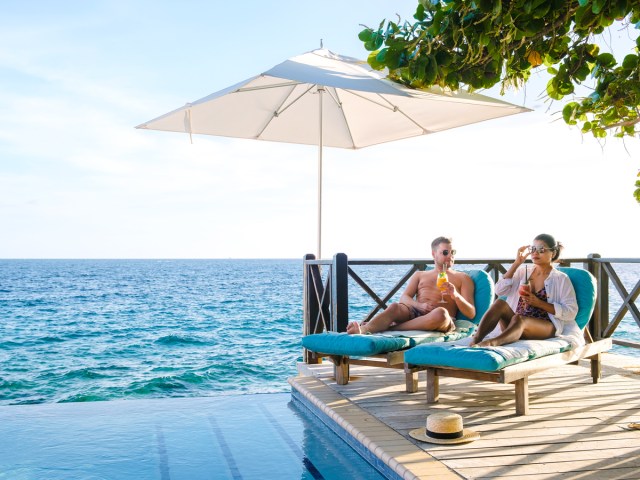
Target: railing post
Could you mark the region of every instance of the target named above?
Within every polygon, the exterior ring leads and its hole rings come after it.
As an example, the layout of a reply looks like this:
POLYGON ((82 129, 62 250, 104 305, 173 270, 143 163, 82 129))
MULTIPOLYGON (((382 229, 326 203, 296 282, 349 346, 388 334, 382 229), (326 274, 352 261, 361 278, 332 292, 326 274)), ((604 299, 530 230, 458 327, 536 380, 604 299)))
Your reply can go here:
POLYGON ((347 255, 343 253, 339 253, 334 256, 333 260, 331 284, 331 327, 332 331, 341 332, 345 332, 348 324, 348 262, 347 255))
MULTIPOLYGON (((317 266, 307 264, 307 260, 315 260, 314 254, 306 254, 303 259, 303 336, 317 332, 319 313, 319 303, 317 295, 315 294, 314 281, 315 273, 313 269, 317 269, 317 266)), ((304 362, 309 364, 318 363, 318 359, 314 356, 313 352, 303 349, 303 356, 304 362)))
POLYGON ((596 291, 597 297, 593 315, 589 327, 590 332, 595 341, 603 338, 603 333, 608 323, 609 315, 609 286, 608 277, 600 262, 593 261, 602 257, 598 254, 593 253, 586 256, 589 260, 585 266, 588 271, 593 274, 596 279, 597 284, 596 291))

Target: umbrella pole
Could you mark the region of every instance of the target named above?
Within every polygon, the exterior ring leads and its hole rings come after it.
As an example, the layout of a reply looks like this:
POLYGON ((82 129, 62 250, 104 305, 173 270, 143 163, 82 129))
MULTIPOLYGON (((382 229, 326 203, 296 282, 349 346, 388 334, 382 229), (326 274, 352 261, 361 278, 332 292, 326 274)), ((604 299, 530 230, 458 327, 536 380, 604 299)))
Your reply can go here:
POLYGON ((317 231, 317 259, 321 259, 321 249, 322 227, 322 165, 323 143, 323 96, 324 88, 320 86, 318 87, 319 101, 319 139, 318 162, 318 215, 317 224, 318 222, 317 231))

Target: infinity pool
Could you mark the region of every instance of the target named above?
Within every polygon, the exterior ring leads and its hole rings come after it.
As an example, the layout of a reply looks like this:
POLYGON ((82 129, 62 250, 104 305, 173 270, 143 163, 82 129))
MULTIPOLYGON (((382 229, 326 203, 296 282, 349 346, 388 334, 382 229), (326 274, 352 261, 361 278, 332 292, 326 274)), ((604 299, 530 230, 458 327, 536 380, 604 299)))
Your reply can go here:
POLYGON ((0 407, 0 479, 44 479, 48 480, 93 479, 135 480, 264 479, 380 479, 385 478, 305 408, 291 401, 291 394, 274 394, 165 399, 7 406, 0 407))

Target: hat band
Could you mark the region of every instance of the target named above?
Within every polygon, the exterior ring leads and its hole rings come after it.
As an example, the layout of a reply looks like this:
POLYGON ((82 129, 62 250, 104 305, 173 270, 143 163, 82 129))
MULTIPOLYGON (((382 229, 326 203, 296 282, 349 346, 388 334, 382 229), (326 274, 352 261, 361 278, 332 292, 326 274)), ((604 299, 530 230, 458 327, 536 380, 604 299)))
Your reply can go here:
POLYGON ((425 429, 427 434, 427 436, 434 438, 441 439, 453 439, 462 438, 463 436, 463 431, 454 432, 450 433, 445 433, 433 432, 427 429, 425 429))

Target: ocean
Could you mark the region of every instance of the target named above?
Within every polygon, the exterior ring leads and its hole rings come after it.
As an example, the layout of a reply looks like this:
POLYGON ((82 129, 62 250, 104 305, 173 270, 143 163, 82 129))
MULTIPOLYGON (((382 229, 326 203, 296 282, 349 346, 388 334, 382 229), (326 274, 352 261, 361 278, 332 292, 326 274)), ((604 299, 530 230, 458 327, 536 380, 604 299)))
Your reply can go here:
MULTIPOLYGON (((302 361, 302 264, 300 260, 0 260, 0 405, 98 401, 102 400, 226 395, 289 392, 287 378, 296 374, 296 362, 302 361)), ((407 270, 406 266, 362 267, 361 275, 374 287, 398 278, 407 270)), ((640 341, 640 331, 628 314, 614 337, 640 341)), ((640 265, 615 266, 628 290, 638 281, 640 265)), ((358 295, 354 293, 350 309, 350 319, 362 318, 371 307, 364 295, 358 295)), ((614 346, 615 352, 640 356, 637 350, 614 346)), ((614 296, 610 310, 613 315, 621 303, 614 296)))

